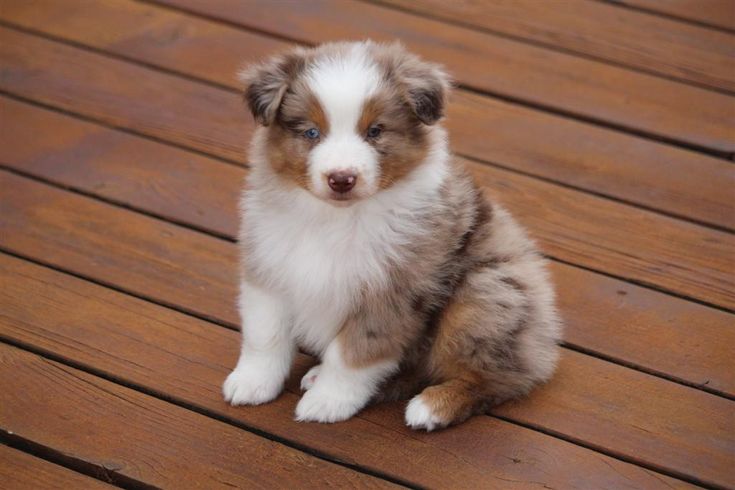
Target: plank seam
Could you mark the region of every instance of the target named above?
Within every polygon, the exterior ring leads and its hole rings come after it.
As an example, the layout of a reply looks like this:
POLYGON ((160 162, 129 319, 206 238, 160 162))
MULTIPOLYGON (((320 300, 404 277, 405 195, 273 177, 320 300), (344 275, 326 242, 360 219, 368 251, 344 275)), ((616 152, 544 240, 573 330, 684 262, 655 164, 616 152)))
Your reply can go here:
POLYGON ((659 378, 708 393, 728 400, 735 401, 735 395, 719 390, 707 386, 708 381, 704 383, 694 383, 658 370, 645 367, 632 362, 617 358, 593 349, 590 349, 572 342, 562 341, 560 345, 570 350, 633 370, 637 371, 659 378))
MULTIPOLYGON (((361 467, 347 463, 321 452, 250 426, 238 420, 217 413, 208 409, 167 394, 115 376, 95 367, 87 365, 28 343, 12 338, 0 333, 0 342, 10 345, 84 372, 186 409, 242 429, 264 438, 272 440, 328 461, 353 469, 353 466, 361 467)), ((510 424, 538 432, 630 464, 667 476, 708 488, 720 488, 701 481, 694 477, 636 460, 635 458, 609 450, 570 436, 530 423, 522 422, 506 416, 499 415, 489 412, 484 415, 495 418, 510 424)), ((411 488, 422 488, 415 484, 393 479, 371 473, 366 473, 411 488)), ((47 267, 31 259, 26 259, 10 253, 12 255, 35 264, 47 267)), ((53 267, 49 268, 65 274, 65 271, 53 267)), ((70 275, 78 277, 75 273, 70 275)))
POLYGON ((69 184, 58 182, 46 177, 28 172, 24 170, 13 167, 1 161, 0 162, 0 169, 13 174, 59 189, 78 195, 98 201, 161 221, 167 222, 198 233, 230 243, 236 243, 237 241, 228 235, 216 230, 210 229, 169 216, 146 209, 115 199, 110 198, 69 184))
MULTIPOLYGON (((677 219, 701 226, 728 233, 735 233, 735 229, 725 226, 688 217, 672 212, 604 193, 561 182, 550 178, 524 171, 488 160, 456 152, 456 154, 485 165, 517 173, 535 179, 615 202, 622 203, 660 215, 677 219)), ((240 91, 224 85, 184 73, 137 60, 84 45, 6 23, 0 19, 0 26, 19 31, 29 35, 34 36, 114 59, 172 76, 176 76, 194 83, 200 83, 221 90, 240 95, 240 91)), ((145 138, 159 143, 168 145, 204 156, 211 157, 225 163, 248 168, 246 163, 224 157, 180 143, 173 142, 154 136, 146 135, 136 130, 108 123, 97 118, 87 116, 21 95, 16 94, 4 89, 0 89, 0 94, 33 105, 37 105, 73 117, 77 117, 83 120, 145 138)), ((735 153, 721 153, 720 156, 707 155, 732 164, 735 159, 735 153)), ((629 136, 637 137, 662 144, 665 143, 630 132, 629 136)), ((468 91, 483 94, 483 92, 472 89, 468 91)), ((681 147, 687 150, 702 154, 689 148, 681 147)), ((611 126, 607 129, 615 130, 615 126, 611 126)))
POLYGON ((0 245, 0 252, 44 267, 111 290, 151 303, 206 322, 211 323, 230 330, 239 331, 239 326, 180 306, 175 304, 149 297, 126 288, 121 287, 115 284, 99 280, 94 278, 34 257, 25 254, 0 245))
POLYGON ((563 119, 588 124, 592 126, 599 127, 647 140, 719 159, 730 162, 735 153, 719 150, 649 131, 638 129, 618 123, 601 119, 565 109, 504 94, 487 89, 478 88, 464 83, 459 83, 458 87, 470 93, 500 100, 511 104, 528 108, 543 113, 548 113, 563 119))
POLYGON ((727 490, 727 488, 711 482, 706 482, 696 477, 690 476, 675 470, 671 470, 652 464, 647 463, 611 450, 606 449, 571 436, 530 423, 512 420, 506 416, 493 414, 492 416, 504 421, 520 426, 537 431, 546 435, 551 436, 619 460, 661 474, 684 481, 688 483, 709 489, 718 490, 727 490))
POLYGON ((119 473, 102 465, 89 462, 83 459, 74 457, 48 446, 36 442, 13 433, 4 428, 0 428, 0 443, 34 456, 53 464, 98 480, 107 484, 130 490, 143 490, 156 489, 156 487, 133 478, 119 473))
POLYGON ((221 163, 243 167, 243 163, 201 150, 155 136, 149 135, 130 128, 109 123, 103 120, 90 116, 73 112, 63 108, 55 106, 45 102, 29 98, 0 88, 0 95, 4 96, 13 100, 21 102, 38 107, 60 114, 71 117, 117 131, 178 149, 190 152, 209 159, 216 160, 221 163))
POLYGON ((593 0, 601 3, 636 12, 642 13, 653 16, 667 19, 686 24, 718 31, 727 34, 735 34, 735 29, 731 29, 702 21, 660 11, 650 8, 630 4, 622 3, 616 0, 593 0))
POLYGON ((673 219, 686 222, 694 225, 730 234, 735 234, 735 228, 715 224, 702 221, 672 212, 651 207, 645 204, 635 202, 622 198, 610 195, 590 189, 586 189, 578 186, 540 175, 533 174, 526 171, 505 165, 492 160, 482 159, 460 152, 454 152, 454 154, 466 159, 480 164, 537 180, 553 185, 621 204, 630 207, 642 210, 673 219))
MULTIPOLYGON (((441 16, 413 10, 400 6, 385 3, 383 0, 355 0, 360 2, 392 10, 400 11, 407 14, 424 18, 478 32, 484 33, 553 51, 625 69, 631 71, 682 84, 696 87, 730 96, 735 95, 735 90, 730 90, 703 83, 677 77, 652 70, 642 68, 575 50, 516 35, 494 30, 486 27, 447 18, 441 16)), ((155 0, 137 0, 147 2, 156 3, 155 0)))

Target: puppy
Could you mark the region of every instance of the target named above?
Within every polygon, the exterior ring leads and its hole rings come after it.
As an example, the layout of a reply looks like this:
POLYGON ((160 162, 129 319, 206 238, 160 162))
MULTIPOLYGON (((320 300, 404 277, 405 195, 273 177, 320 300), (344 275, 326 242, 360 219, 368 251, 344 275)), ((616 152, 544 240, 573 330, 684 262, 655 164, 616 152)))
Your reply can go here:
POLYGON ((296 407, 297 421, 337 422, 352 417, 370 401, 413 397, 405 412, 406 423, 413 428, 431 430, 457 423, 496 404, 524 394, 551 375, 557 362, 560 327, 545 263, 534 244, 503 208, 487 201, 465 170, 452 160, 441 121, 450 83, 441 68, 406 52, 400 45, 368 42, 327 44, 311 49, 296 49, 241 73, 246 101, 257 123, 250 150, 251 169, 241 203, 242 278, 239 305, 242 321, 242 352, 236 367, 223 384, 224 399, 234 405, 255 405, 274 400, 283 389, 297 346, 322 360, 303 377, 301 385, 306 392, 296 407))

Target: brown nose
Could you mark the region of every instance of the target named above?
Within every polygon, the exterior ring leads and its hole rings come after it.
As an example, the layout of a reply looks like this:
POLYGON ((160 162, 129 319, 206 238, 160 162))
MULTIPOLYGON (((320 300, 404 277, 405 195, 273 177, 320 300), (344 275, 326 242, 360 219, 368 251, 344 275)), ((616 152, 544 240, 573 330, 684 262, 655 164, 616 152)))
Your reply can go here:
POLYGON ((328 175, 328 185, 334 192, 345 193, 351 190, 355 186, 357 177, 355 174, 349 171, 337 171, 328 175))

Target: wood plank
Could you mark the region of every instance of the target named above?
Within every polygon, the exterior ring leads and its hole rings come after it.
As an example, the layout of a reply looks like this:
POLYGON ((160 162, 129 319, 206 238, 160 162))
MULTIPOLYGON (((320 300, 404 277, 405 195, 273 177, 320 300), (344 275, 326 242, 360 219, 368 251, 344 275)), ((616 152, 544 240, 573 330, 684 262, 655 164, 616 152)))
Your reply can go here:
POLYGON ((0 242, 5 248, 22 254, 29 253, 47 263, 58 264, 108 284, 118 284, 126 290, 172 305, 178 305, 201 316, 219 319, 235 325, 237 321, 234 301, 225 301, 221 298, 234 298, 237 279, 237 250, 232 243, 157 220, 143 217, 112 206, 102 204, 47 187, 0 171, 0 187, 3 191, 0 207, 0 242), (182 282, 188 286, 181 290, 182 282))
POLYGON ((307 454, 83 372, 5 344, 0 344, 0 387, 3 393, 24 394, 5 401, 0 407, 0 426, 15 437, 63 452, 65 457, 104 467, 108 472, 151 485, 172 488, 273 488, 277 486, 307 488, 329 488, 337 486, 375 488, 397 488, 393 484, 316 458, 307 454))
MULTIPOLYGON (((0 136, 0 161, 23 172, 75 189, 223 236, 234 241, 238 225, 235 211, 245 170, 173 148, 8 99, 0 98, 0 111, 16 123, 0 136)), ((552 268, 558 287, 561 310, 567 324, 565 338, 573 345, 718 392, 735 396, 735 370, 731 368, 728 346, 735 344, 735 330, 731 329, 732 317, 725 313, 556 262, 552 268), (647 345, 663 344, 653 351, 647 345)), ((535 213, 526 213, 526 222, 534 228, 540 226, 531 220, 535 213)), ((519 205, 500 195, 513 212, 519 205)), ((158 300, 172 302, 175 297, 159 294, 158 300)), ((234 313, 228 309, 227 322, 235 323, 234 313)), ((108 282, 108 277, 97 277, 108 282)))
MULTIPOLYGON (((556 181, 720 227, 735 229, 735 207, 731 194, 735 179, 730 164, 725 161, 532 110, 504 102, 460 91, 454 96, 448 120, 454 148, 462 154, 489 161, 556 181)), ((201 101, 210 98, 205 86, 200 94, 193 96, 191 86, 144 70, 133 78, 148 76, 160 79, 159 83, 148 84, 135 100, 130 97, 122 110, 113 112, 89 101, 87 94, 97 94, 99 99, 129 98, 124 92, 82 77, 79 72, 103 70, 128 80, 139 68, 51 44, 46 41, 13 36, 8 41, 7 65, 13 65, 13 77, 5 83, 7 89, 106 120, 113 124, 133 124, 138 130, 235 160, 242 160, 246 140, 241 133, 233 134, 231 129, 242 120, 241 102, 232 96, 227 103, 217 98, 217 115, 195 134, 196 129, 185 121, 180 129, 170 129, 169 113, 190 119, 192 113, 212 114, 212 109, 203 107, 201 101), (31 41, 34 56, 17 52, 31 41), (73 100, 69 87, 78 87, 79 101, 73 100), (68 69, 69 63, 79 64, 86 60, 84 69, 68 69), (171 91, 181 95, 185 100, 173 102, 171 91), (156 100, 157 107, 151 107, 150 100, 156 100), (152 132, 150 118, 156 119, 152 132), (49 50, 48 59, 42 54, 49 50)), ((80 23, 91 13, 72 16, 69 25, 43 20, 33 27, 43 29, 57 25, 56 34, 65 26, 73 39, 198 77, 209 78, 234 90, 238 87, 232 77, 244 54, 249 61, 263 57, 263 46, 258 43, 251 54, 242 53, 253 35, 145 5, 126 3, 123 10, 96 4, 102 12, 85 24, 80 23), (81 37, 76 33, 96 31, 92 27, 103 21, 119 23, 124 18, 123 26, 140 26, 128 34, 134 42, 109 41, 107 35, 81 37), (177 32, 187 32, 185 43, 149 42, 149 38, 169 40, 177 32), (197 54, 199 50, 218 53, 205 63, 197 54), (229 40, 223 47, 213 46, 212 39, 229 40), (127 6, 143 9, 129 12, 127 6)), ((730 105, 728 131, 735 123, 735 99, 727 98, 730 105)), ((286 44, 272 41, 273 50, 285 49, 286 44)), ((691 128, 693 115, 686 112, 687 125, 691 128)), ((244 128, 248 131, 253 127, 248 119, 244 128)))
POLYGON ((735 3, 731 0, 609 0, 615 3, 636 7, 652 12, 660 13, 686 20, 693 21, 725 29, 735 30, 735 3))
MULTIPOLYGON (((257 29, 265 29, 313 42, 339 38, 401 39, 413 50, 432 60, 444 63, 460 83, 485 91, 597 120, 725 153, 735 153, 735 136, 730 129, 735 123, 735 100, 724 95, 485 33, 478 32, 362 3, 335 1, 261 5, 253 2, 240 2, 235 5, 199 1, 194 8, 257 29)), ((110 0, 95 2, 72 0, 61 3, 53 0, 6 1, 1 16, 12 23, 120 54, 131 56, 227 85, 234 84, 234 73, 246 59, 251 61, 286 48, 289 43, 141 3, 110 0)))
MULTIPOLYGON (((518 414, 545 431, 551 431, 672 472, 686 468, 699 479, 721 481, 729 479, 721 471, 730 456, 727 437, 734 437, 726 429, 733 402, 587 356, 564 352, 566 366, 543 393, 548 395, 543 404, 536 404, 534 396, 523 401, 518 414), (546 414, 550 404, 574 414, 586 400, 593 404, 584 408, 585 415, 577 425, 562 418, 549 425, 546 414), (627 403, 646 393, 656 393, 661 402, 627 403), (695 432, 689 432, 688 416, 700 418, 700 422, 691 422, 695 432), (616 436, 610 445, 604 431, 616 431, 616 436), (702 460, 691 461, 694 453, 703 455, 702 460), (585 380, 577 379, 575 372, 585 373, 585 380)), ((1 173, 0 187, 14 191, 5 195, 0 224, 1 247, 23 253, 63 268, 92 277, 101 276, 125 289, 135 289, 146 295, 159 295, 156 280, 143 281, 138 278, 134 288, 127 283, 132 275, 118 267, 127 263, 114 258, 127 247, 140 255, 136 268, 163 282, 168 274, 170 294, 178 294, 173 288, 182 288, 181 299, 171 301, 183 306, 189 304, 192 294, 200 293, 197 308, 204 304, 217 308, 207 313, 214 318, 231 309, 236 297, 235 289, 212 296, 212 288, 198 292, 180 271, 183 263, 195 267, 199 254, 206 257, 212 254, 205 240, 197 248, 179 244, 187 239, 187 230, 179 230, 174 235, 166 232, 176 227, 24 179, 1 173), (77 224, 95 223, 98 238, 86 237, 99 245, 95 248, 71 238, 77 224), (147 256, 155 246, 164 259, 151 263, 147 256), (106 241, 114 241, 110 257, 103 257, 107 250, 106 241), (170 257, 175 257, 175 263, 169 265, 170 257)), ((229 264, 210 265, 228 270, 203 270, 199 281, 206 282, 206 274, 218 275, 235 274, 234 245, 228 244, 231 250, 229 264)), ((235 362, 236 341, 232 341, 233 356, 223 362, 223 369, 235 362)), ((392 426, 400 425, 402 420, 396 419, 392 426)))
POLYGON ((4 445, 0 444, 0 480, 5 490, 26 490, 34 488, 59 488, 100 490, 116 488, 100 481, 47 461, 4 445))
POLYGON ((79 113, 112 126, 129 128, 146 135, 237 162, 244 161, 245 133, 252 129, 251 117, 242 107, 242 101, 236 94, 154 71, 14 31, 3 27, 0 31, 0 65, 3 69, 0 86, 4 90, 79 113), (202 119, 206 120, 207 128, 202 127, 202 119))
POLYGON ((424 486, 436 488, 523 488, 541 483, 552 488, 674 488, 689 487, 683 483, 540 433, 490 417, 476 417, 464 425, 434 434, 411 433, 402 423, 402 404, 386 404, 369 409, 347 422, 329 426, 295 423, 290 419, 298 394, 298 377, 308 366, 301 355, 287 392, 273 403, 259 407, 233 408, 222 402, 218 386, 237 355, 237 334, 180 314, 24 261, 0 255, 0 279, 7 287, 0 288, 0 306, 6 313, 0 334, 111 373, 128 382, 166 393, 189 404, 282 436, 348 462, 363 464, 424 486), (31 292, 36 301, 32 305, 24 300, 31 292), (100 335, 100 325, 104 325, 104 335, 100 335))
MULTIPOLYGON (((489 2, 444 2, 440 0, 381 0, 386 3, 438 17, 528 40, 669 77, 731 92, 735 91, 735 37, 731 34, 620 8, 605 3, 582 0, 567 0, 555 2, 540 2, 536 0, 505 0, 489 2)), ((187 2, 193 0, 173 0, 187 2)))
POLYGON ((591 126, 503 103, 473 94, 459 92, 454 95, 454 105, 447 121, 455 151, 470 157, 494 163, 553 181, 675 215, 732 230, 735 223, 735 204, 731 198, 735 178, 731 163, 591 126))
POLYGON ((237 226, 236 201, 246 174, 245 169, 173 147, 0 96, 0 115, 14 124, 4 125, 0 135, 0 163, 125 206, 132 206, 168 220, 178 222, 219 235, 235 236, 237 226))
MULTIPOLYGON (((1 31, 3 37, 12 42, 0 43, 0 59, 5 63, 7 75, 0 83, 18 93, 102 119, 112 124, 124 126, 177 143, 186 142, 201 150, 224 157, 238 158, 246 140, 245 133, 252 128, 238 95, 173 77, 8 30, 1 31), (114 86, 124 80, 136 80, 135 88, 116 90, 114 86)), ((544 201, 536 211, 555 212, 556 205, 577 207, 580 212, 565 212, 556 216, 565 232, 555 229, 551 235, 542 237, 549 252, 564 260, 633 279, 728 308, 735 305, 735 289, 732 285, 732 236, 659 216, 605 200, 553 186, 548 188, 552 195, 568 196, 566 201, 544 201), (658 236, 651 235, 650 230, 656 230, 658 236)), ((731 190, 735 177, 728 163, 716 161, 725 168, 712 174, 713 167, 660 167, 660 176, 675 180, 700 182, 687 193, 698 202, 694 210, 714 196, 729 219, 735 219, 735 213, 724 211, 732 206, 731 190)), ((605 162, 586 162, 587 172, 566 171, 587 180, 588 176, 616 173, 617 159, 609 157, 610 169, 604 172, 605 162)), ((509 147, 519 149, 529 140, 519 137, 530 128, 518 125, 521 131, 512 131, 517 142, 489 143, 505 153, 509 147)), ((608 141, 597 141, 610 157, 627 153, 617 146, 607 147, 608 141)), ((527 143, 527 162, 543 161, 527 143)), ((667 194, 655 182, 651 182, 646 194, 667 194)), ((456 141, 472 128, 466 125, 455 128, 456 141)), ((511 118, 500 118, 498 126, 515 126, 511 118)), ((575 139, 591 136, 574 130, 568 137, 575 139)), ((576 161, 567 144, 561 152, 576 161)), ((526 179, 527 185, 546 186, 542 182, 526 179)), ((508 179, 517 179, 507 172, 494 169, 508 179)), ((484 133, 470 141, 489 140, 484 133)), ((649 142, 638 140, 650 153, 649 142)), ((468 102, 471 107, 483 100, 468 102)), ((644 169, 653 162, 636 168, 644 169)))

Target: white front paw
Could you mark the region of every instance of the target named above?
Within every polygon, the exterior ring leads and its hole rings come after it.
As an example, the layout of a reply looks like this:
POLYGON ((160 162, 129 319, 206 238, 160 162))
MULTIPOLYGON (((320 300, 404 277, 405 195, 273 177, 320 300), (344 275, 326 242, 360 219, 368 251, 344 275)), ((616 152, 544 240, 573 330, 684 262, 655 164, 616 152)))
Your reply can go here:
POLYGON ((225 400, 233 405, 256 405, 268 402, 274 399, 279 395, 283 388, 283 380, 276 378, 271 371, 252 365, 246 365, 237 368, 227 377, 223 385, 223 394, 225 400))
POLYGON ((327 423, 342 421, 351 417, 357 413, 365 404, 367 400, 357 399, 355 397, 341 396, 337 393, 331 393, 324 390, 312 389, 305 393, 299 402, 296 408, 295 417, 296 421, 309 421, 327 423))
POLYGON ((317 379, 319 373, 321 369, 321 365, 317 365, 313 367, 302 377, 300 385, 302 391, 307 391, 313 386, 317 379))

